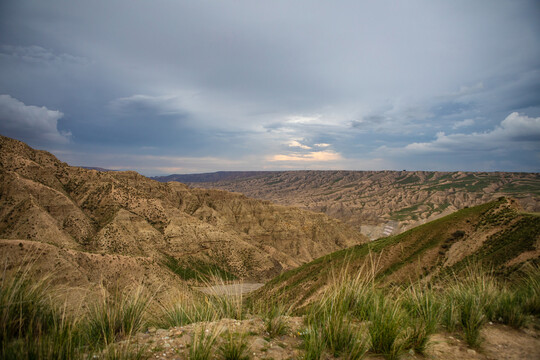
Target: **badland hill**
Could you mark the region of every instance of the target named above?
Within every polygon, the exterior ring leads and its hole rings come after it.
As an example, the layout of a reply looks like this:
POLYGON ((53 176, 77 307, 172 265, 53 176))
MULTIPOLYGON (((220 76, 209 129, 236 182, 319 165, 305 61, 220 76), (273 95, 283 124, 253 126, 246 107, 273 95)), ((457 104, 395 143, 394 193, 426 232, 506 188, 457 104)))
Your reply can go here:
POLYGON ((174 175, 154 178, 160 181, 181 181, 193 187, 214 188, 242 193, 249 197, 268 200, 282 205, 295 206, 317 212, 322 212, 332 217, 342 220, 372 239, 399 233, 414 227, 464 208, 479 205, 496 199, 501 196, 514 197, 525 211, 540 211, 540 173, 478 172, 379 171, 270 171, 268 172, 222 172, 206 174, 174 175))
POLYGON ((201 273, 217 273, 224 277, 263 281, 328 253, 368 241, 365 237, 341 222, 322 214, 274 204, 219 190, 191 189, 177 182, 161 183, 132 172, 105 172, 69 166, 47 152, 34 150, 22 142, 5 137, 0 137, 0 240, 0 249, 3 265, 12 268, 38 254, 39 260, 36 265, 41 271, 54 273, 59 282, 74 286, 89 286, 101 281, 108 283, 129 283, 136 279, 167 287, 185 280, 194 282, 201 273))
POLYGON ((283 273, 258 290, 257 298, 278 299, 297 308, 301 307, 321 295, 326 287, 336 281, 352 278, 365 271, 375 275, 376 282, 381 286, 394 285, 406 286, 412 283, 420 282, 436 284, 438 279, 445 279, 449 276, 467 276, 462 271, 473 266, 486 268, 495 275, 507 280, 529 266, 537 268, 540 263, 540 215, 523 212, 515 200, 502 197, 495 201, 462 210, 397 235, 379 239, 369 243, 359 245, 330 254, 295 269, 283 273))
MULTIPOLYGON (((528 323, 537 324, 540 294, 538 276, 540 249, 540 216, 525 212, 517 201, 504 197, 482 205, 466 208, 394 236, 385 237, 371 242, 346 224, 327 215, 252 199, 238 193, 192 188, 177 182, 159 183, 132 172, 105 172, 68 166, 47 152, 37 151, 16 140, 0 136, 0 256, 4 270, 0 279, 3 322, 0 358, 194 358, 206 348, 209 357, 232 348, 223 344, 239 344, 237 355, 255 358, 357 358, 464 359, 538 359, 538 331, 528 323), (229 279, 273 280, 246 298, 239 296, 198 293, 192 286, 209 273, 229 279), (487 266, 505 282, 485 282, 493 287, 480 287, 462 274, 471 264, 487 266), (468 319, 462 315, 468 305, 458 295, 473 299, 479 319, 476 328, 483 344, 469 342, 468 319), (434 299, 426 313, 434 314, 432 326, 420 322, 411 299, 417 293, 421 309, 425 299, 434 299), (384 337, 392 342, 389 350, 378 346, 376 328, 398 323, 394 332, 384 337), (66 315, 61 299, 77 297, 86 305, 66 315), (509 281, 530 263, 534 274, 512 287, 509 281), (49 275, 54 285, 67 285, 67 297, 60 294, 63 287, 53 287, 35 273, 49 275), (437 279, 455 275, 447 290, 437 279), (19 274, 28 262, 31 273, 19 274), (142 282, 142 293, 131 290, 142 282), (363 308, 370 310, 368 318, 363 318, 363 308), (43 283, 42 292, 24 291, 37 289, 43 283)), ((528 174, 513 179, 512 184, 534 194, 537 176, 528 174)), ((454 187, 470 175, 454 173, 445 184, 454 187)), ((297 179, 299 192, 320 172, 306 172, 306 181, 297 179)), ((523 195, 518 201, 534 209, 536 198, 523 195)), ((374 196, 388 183, 371 181, 374 196)), ((407 217, 421 209, 411 205, 407 217)), ((404 180, 414 175, 406 172, 404 180)), ((387 192, 397 191, 389 185, 387 192)))

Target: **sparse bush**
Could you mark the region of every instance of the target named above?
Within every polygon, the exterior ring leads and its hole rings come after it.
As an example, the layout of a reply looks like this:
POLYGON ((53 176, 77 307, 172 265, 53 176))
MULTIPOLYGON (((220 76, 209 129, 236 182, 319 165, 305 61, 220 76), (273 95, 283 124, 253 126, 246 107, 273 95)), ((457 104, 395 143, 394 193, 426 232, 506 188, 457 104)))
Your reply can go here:
MULTIPOLYGON (((445 301, 446 307, 445 311, 452 310, 452 315, 447 314, 445 317, 448 322, 457 320, 457 324, 463 332, 466 342, 473 347, 477 347, 481 344, 480 329, 487 319, 495 316, 496 308, 496 300, 499 293, 499 289, 493 277, 485 273, 477 266, 470 266, 465 269, 464 276, 455 279, 452 283, 448 284, 448 288, 445 301), (450 308, 447 306, 452 303, 455 304, 450 308)), ((450 328, 455 326, 449 323, 450 328)))
POLYGON ((327 304, 314 306, 306 318, 307 326, 304 336, 304 346, 306 349, 306 358, 315 359, 320 358, 323 350, 325 348, 336 357, 340 356, 347 359, 352 358, 356 359, 361 358, 366 351, 366 346, 359 331, 353 325, 349 317, 338 304, 327 304))
POLYGON ((537 265, 530 265, 526 272, 526 277, 522 284, 521 283, 517 290, 517 293, 521 299, 522 303, 523 310, 526 314, 530 314, 540 318, 540 267, 537 265))
MULTIPOLYGON (((472 347, 478 347, 481 343, 480 329, 487 320, 498 321, 518 328, 524 326, 532 314, 538 316, 540 305, 540 270, 532 266, 523 282, 513 287, 495 280, 494 276, 470 265, 461 273, 445 280, 439 278, 441 289, 437 291, 428 284, 411 286, 403 290, 395 288, 387 291, 375 288, 374 271, 359 271, 357 277, 347 278, 347 270, 335 277, 322 296, 307 308, 304 318, 306 329, 302 332, 304 352, 303 359, 316 360, 329 356, 345 359, 361 359, 368 349, 389 359, 396 359, 409 348, 423 354, 429 344, 429 338, 442 323, 449 331, 462 331, 464 340, 472 347)), ((88 312, 77 320, 67 315, 65 310, 54 305, 49 295, 54 291, 47 280, 31 280, 27 272, 21 270, 14 276, 2 278, 0 285, 0 358, 11 359, 72 359, 95 356, 106 359, 142 359, 146 351, 129 343, 130 336, 145 327, 145 316, 151 298, 141 286, 128 291, 118 291, 109 296, 102 287, 102 295, 96 303, 90 304, 88 312), (127 342, 115 342, 128 338, 127 342)), ((241 294, 228 295, 195 293, 188 296, 175 294, 174 301, 162 306, 161 312, 154 320, 154 325, 164 328, 227 318, 243 319, 245 315, 245 305, 241 294)), ((189 359, 208 359, 215 355, 225 359, 249 359, 246 335, 227 332, 222 340, 217 340, 222 331, 218 327, 206 328, 202 327, 193 335, 189 350, 189 359)), ((285 335, 289 330, 284 304, 267 302, 257 313, 262 316, 270 337, 285 335)), ((218 278, 211 283, 225 285, 218 278)))
POLYGON ((73 318, 63 314, 56 318, 54 324, 43 333, 36 333, 28 334, 24 337, 11 342, 3 343, 0 352, 0 358, 5 359, 63 359, 67 360, 76 358, 81 355, 81 338, 76 323, 73 318))
POLYGON ((229 318, 238 320, 242 320, 244 317, 244 313, 243 298, 242 294, 237 294, 233 295, 211 295, 207 296, 206 301, 210 302, 215 310, 218 318, 229 318))
POLYGON ((48 279, 44 278, 33 279, 30 274, 33 264, 31 260, 30 265, 19 268, 14 275, 3 274, 0 284, 0 358, 11 359, 32 358, 41 359, 69 359, 76 358, 79 354, 79 347, 81 343, 81 335, 78 324, 74 317, 67 315, 65 309, 54 305, 51 295, 54 291, 48 279))
POLYGON ((457 305, 452 296, 444 294, 440 296, 442 300, 441 301, 442 305, 441 318, 441 322, 444 327, 450 332, 455 332, 459 324, 459 310, 457 305))
POLYGON ((373 308, 374 304, 379 295, 373 285, 369 284, 365 284, 364 286, 360 286, 356 287, 356 291, 352 309, 353 316, 359 320, 368 320, 371 312, 373 308))
MULTIPOLYGON (((211 294, 201 293, 197 293, 190 297, 186 297, 185 294, 177 294, 168 301, 161 305, 161 314, 153 321, 155 325, 161 327, 165 327, 180 326, 196 322, 207 321, 213 321, 224 318, 228 318, 240 320, 244 318, 244 303, 243 295, 239 292, 235 294, 220 294, 211 291, 211 294)), ((221 278, 214 277, 212 282, 205 283, 208 289, 215 289, 215 285, 226 285, 221 278)))
POLYGON ((323 347, 335 356, 340 356, 346 359, 359 359, 365 354, 367 347, 360 330, 351 322, 352 318, 367 318, 370 312, 375 292, 373 285, 374 271, 370 272, 362 267, 355 278, 347 279, 347 270, 334 277, 332 284, 319 301, 314 302, 305 317, 307 327, 304 339, 306 350, 305 358, 313 359, 320 358, 323 347))
POLYGON ((332 312, 330 309, 330 312, 326 313, 324 319, 325 326, 322 329, 324 339, 327 347, 336 357, 350 352, 353 348, 357 339, 349 318, 342 312, 338 311, 332 312))
POLYGON ((54 327, 56 318, 54 309, 49 295, 50 291, 50 282, 45 277, 36 281, 31 281, 28 268, 18 270, 15 275, 7 277, 4 276, 0 284, 0 341, 3 345, 12 340, 45 333, 50 329, 54 327))
POLYGON ((242 320, 244 315, 244 297, 239 287, 235 293, 224 294, 218 293, 216 289, 228 285, 219 274, 211 274, 208 281, 203 282, 209 290, 210 289, 210 294, 207 294, 205 300, 211 303, 218 315, 218 318, 228 318, 242 320))
POLYGON ((406 334, 404 338, 402 347, 404 350, 408 349, 412 349, 419 353, 423 354, 427 348, 429 343, 429 339, 431 334, 427 328, 425 323, 419 319, 409 318, 408 323, 406 334))

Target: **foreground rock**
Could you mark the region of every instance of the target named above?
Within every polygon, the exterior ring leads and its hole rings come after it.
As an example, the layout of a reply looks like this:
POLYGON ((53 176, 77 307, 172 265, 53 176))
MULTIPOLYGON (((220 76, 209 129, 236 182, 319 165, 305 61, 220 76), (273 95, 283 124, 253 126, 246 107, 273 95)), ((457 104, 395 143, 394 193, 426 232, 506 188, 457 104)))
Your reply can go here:
MULTIPOLYGON (((216 329, 222 332, 213 348, 214 355, 219 354, 218 346, 227 340, 226 332, 230 331, 236 334, 245 334, 248 347, 246 354, 252 359, 269 359, 280 360, 301 358, 303 354, 301 332, 303 328, 303 320, 299 317, 290 317, 286 319, 290 327, 288 334, 275 338, 269 338, 263 322, 259 317, 247 320, 238 320, 224 319, 211 323, 200 323, 166 329, 158 329, 152 328, 145 333, 139 333, 129 342, 133 347, 143 349, 145 355, 152 359, 188 359, 189 348, 193 338, 202 329, 209 332, 216 329)), ((507 326, 495 324, 487 324, 482 331, 484 341, 479 349, 470 349, 458 335, 447 333, 436 333, 431 338, 431 343, 425 355, 406 353, 402 355, 401 359, 418 359, 457 360, 467 359, 490 360, 535 360, 540 358, 540 333, 536 330, 516 330, 507 326)), ((368 353, 366 359, 383 359, 383 357, 368 353)))

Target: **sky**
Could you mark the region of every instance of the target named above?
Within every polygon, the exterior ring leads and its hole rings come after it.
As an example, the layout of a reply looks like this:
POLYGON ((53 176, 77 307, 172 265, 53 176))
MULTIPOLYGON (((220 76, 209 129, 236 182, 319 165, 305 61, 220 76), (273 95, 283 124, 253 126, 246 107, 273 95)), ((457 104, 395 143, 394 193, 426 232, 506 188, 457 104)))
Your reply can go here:
POLYGON ((510 171, 540 172, 540 1, 458 0, 391 1, 201 0, 106 0, 79 1, 67 0, 1 0, 0 5, 0 133, 48 151, 71 165, 135 170, 147 176, 234 170, 344 169, 351 170, 510 171))

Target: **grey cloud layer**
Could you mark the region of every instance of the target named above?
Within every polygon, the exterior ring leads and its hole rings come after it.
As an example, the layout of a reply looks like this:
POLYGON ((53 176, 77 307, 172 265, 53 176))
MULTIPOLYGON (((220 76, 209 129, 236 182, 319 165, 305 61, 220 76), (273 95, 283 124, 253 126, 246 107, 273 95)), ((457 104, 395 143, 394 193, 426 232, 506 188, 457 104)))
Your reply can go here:
MULTIPOLYGON (((63 155, 82 165, 86 162, 82 148, 119 155, 123 164, 151 174, 180 167, 178 159, 189 159, 189 171, 197 171, 192 159, 200 157, 206 171, 215 158, 215 168, 282 168, 299 167, 394 168, 396 163, 413 169, 426 166, 418 153, 408 152, 407 158, 379 149, 404 148, 411 144, 422 144, 431 153, 454 152, 456 159, 440 158, 451 169, 459 168, 460 162, 474 165, 458 148, 478 151, 482 146, 442 146, 461 133, 460 144, 494 141, 494 137, 482 137, 476 135, 512 129, 504 127, 510 114, 517 112, 521 118, 536 119, 540 113, 540 6, 534 1, 416 1, 404 2, 382 1, 365 2, 279 1, 103 1, 79 2, 55 0, 46 1, 4 1, 0 10, 0 92, 13 100, 62 112, 48 132, 33 131, 34 143, 47 147, 54 138, 63 155), (160 157, 162 164, 154 169, 127 155, 160 157), (39 134, 56 134, 45 139, 39 140, 39 134), (329 144, 320 149, 315 144, 329 144), (300 146, 289 146, 295 140, 300 146)), ((537 171, 538 147, 523 147, 520 159, 515 160, 518 170, 537 171)), ((27 140, 33 122, 20 117, 9 120, 12 135, 27 140)), ((477 167, 504 170, 507 165, 486 152, 477 152, 477 167)), ((110 157, 95 157, 92 161, 104 161, 94 166, 116 166, 110 157)), ((43 113, 44 121, 50 125, 52 117, 43 113)), ((514 155, 509 149, 507 159, 514 155)))

